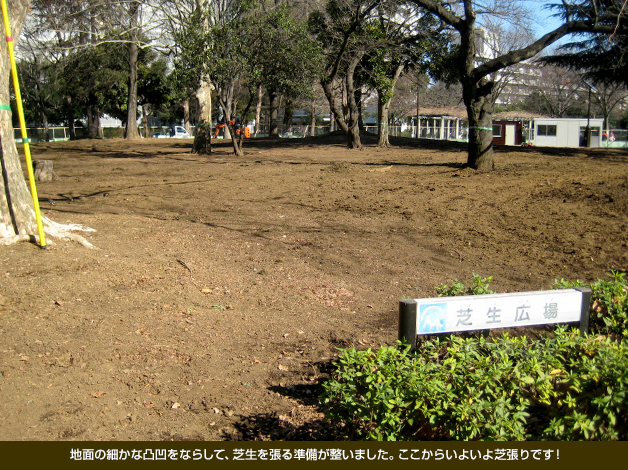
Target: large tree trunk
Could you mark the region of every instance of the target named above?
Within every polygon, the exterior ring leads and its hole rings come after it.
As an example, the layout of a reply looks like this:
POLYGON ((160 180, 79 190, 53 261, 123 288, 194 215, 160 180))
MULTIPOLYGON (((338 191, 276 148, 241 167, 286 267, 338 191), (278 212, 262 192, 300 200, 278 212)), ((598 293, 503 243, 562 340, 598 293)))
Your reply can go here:
POLYGON ((132 1, 129 6, 129 10, 131 31, 131 41, 129 47, 129 86, 128 95, 127 116, 126 139, 132 140, 140 138, 137 126, 138 79, 138 63, 139 49, 138 45, 139 37, 139 33, 138 29, 140 2, 132 1))
POLYGON ((389 137, 389 111, 392 98, 396 84, 404 68, 404 64, 399 64, 396 68, 389 86, 385 89, 378 90, 378 147, 385 148, 390 146, 389 137))
POLYGON ((212 150, 211 146, 212 128, 212 87, 211 83, 204 81, 197 92, 197 97, 199 108, 199 119, 196 128, 193 145, 192 152, 202 155, 211 154, 212 150))
POLYGON ((257 100, 255 116, 255 125, 254 134, 256 137, 260 129, 261 121, 261 115, 263 95, 264 95, 262 86, 260 85, 258 88, 257 100))
POLYGON ((292 126, 293 121, 294 109, 294 104, 292 99, 287 97, 286 102, 286 103, 284 107, 284 116, 283 123, 286 129, 288 131, 288 127, 292 126))
POLYGON ((182 103, 183 113, 183 124, 186 131, 190 134, 191 134, 190 116, 190 103, 189 99, 185 99, 182 103))
MULTIPOLYGON (((37 226, 32 198, 24 178, 13 135, 12 116, 10 109, 4 109, 10 102, 9 84, 10 74, 10 60, 7 47, 3 44, 0 48, 0 105, 4 105, 0 112, 0 144, 1 148, 0 161, 0 170, 2 174, 0 181, 0 239, 6 239, 21 235, 26 235, 34 237, 37 232, 37 226)), ((15 0, 9 3, 9 17, 11 21, 11 33, 16 38, 23 24, 28 10, 29 0, 15 0)))
POLYGON ((334 93, 333 82, 328 79, 321 82, 322 86, 335 120, 347 137, 347 146, 351 149, 362 149, 359 124, 360 116, 360 112, 356 98, 356 89, 354 79, 355 69, 365 53, 362 51, 355 54, 348 66, 344 78, 344 84, 346 91, 346 100, 347 114, 346 119, 342 108, 337 105, 334 93))
POLYGON ((473 9, 473 3, 469 0, 465 0, 464 4, 465 12, 465 20, 459 30, 461 43, 458 61, 458 65, 463 94, 463 100, 467 110, 469 124, 468 153, 467 167, 479 170, 490 170, 494 169, 493 150, 492 116, 494 105, 492 98, 494 83, 484 74, 478 73, 476 67, 476 15, 473 9))
POLYGON ((126 138, 131 140, 139 138, 139 135, 137 125, 137 81, 138 51, 138 45, 132 42, 130 45, 129 70, 129 89, 128 100, 127 117, 126 138))
POLYGON ((355 112, 350 112, 349 119, 345 119, 341 108, 335 102, 332 83, 324 82, 322 86, 329 103, 332 114, 331 120, 332 124, 332 129, 334 128, 333 124, 336 123, 347 137, 347 146, 351 149, 358 149, 362 148, 359 128, 358 115, 357 109, 355 112))
POLYGON ((99 109, 97 105, 87 105, 88 131, 88 136, 90 139, 101 138, 102 136, 102 129, 100 125, 100 113, 99 109))
POLYGON ((471 80, 463 81, 463 97, 467 110, 467 114, 469 122, 469 131, 468 154, 467 166, 479 170, 494 170, 493 143, 492 116, 493 110, 492 92, 493 82, 487 79, 483 79, 479 82, 471 80))
POLYGON ((279 115, 280 95, 276 90, 269 90, 270 112, 270 120, 269 137, 279 137, 279 132, 278 119, 279 115))
MULTIPOLYGON (((11 66, 7 47, 0 47, 0 109, 0 244, 8 244, 23 240, 37 240, 38 229, 33 200, 25 180, 13 135, 11 110, 5 109, 10 101, 9 82, 11 66)), ((14 0, 8 3, 8 13, 12 36, 16 39, 22 27, 29 8, 29 0, 14 0)), ((81 237, 67 233, 66 230, 89 230, 78 226, 62 226, 43 218, 43 222, 46 233, 55 236, 74 239, 88 246, 92 246, 81 237)))
POLYGON ((388 125, 390 101, 385 101, 385 98, 379 90, 378 93, 378 142, 377 146, 381 148, 385 148, 390 146, 389 139, 389 125, 388 125))

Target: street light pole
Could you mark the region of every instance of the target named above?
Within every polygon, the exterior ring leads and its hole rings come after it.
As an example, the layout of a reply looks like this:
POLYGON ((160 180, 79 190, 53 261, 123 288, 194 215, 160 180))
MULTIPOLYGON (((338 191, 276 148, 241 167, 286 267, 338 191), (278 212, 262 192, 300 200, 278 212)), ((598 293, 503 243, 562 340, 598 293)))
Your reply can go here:
POLYGON ((592 89, 590 86, 589 89, 588 105, 587 120, 587 125, 585 133, 586 145, 587 148, 591 148, 591 136, 590 119, 591 99, 592 89))
POLYGON ((588 104, 587 119, 587 126, 585 131, 586 147, 591 148, 591 134, 592 134, 590 126, 591 102, 591 96, 593 91, 598 93, 598 89, 591 83, 585 80, 584 79, 584 83, 588 86, 589 90, 588 104))

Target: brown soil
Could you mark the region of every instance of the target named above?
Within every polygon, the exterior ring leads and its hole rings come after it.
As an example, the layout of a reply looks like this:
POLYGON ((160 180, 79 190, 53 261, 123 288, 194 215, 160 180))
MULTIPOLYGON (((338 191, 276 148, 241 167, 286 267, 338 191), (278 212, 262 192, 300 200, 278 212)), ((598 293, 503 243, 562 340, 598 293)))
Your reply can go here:
POLYGON ((56 241, 46 251, 27 243, 0 248, 0 439, 9 440, 340 439, 343 431, 325 425, 316 399, 338 347, 373 348, 396 342, 398 301, 405 297, 432 297, 437 285, 476 274, 494 277, 492 289, 503 292, 548 289, 555 278, 591 280, 605 277, 609 268, 628 268, 628 155, 625 151, 497 148, 495 172, 464 170, 465 147, 452 144, 400 141, 390 149, 347 150, 339 136, 318 139, 247 142, 245 158, 235 157, 226 143, 219 143, 210 157, 190 154, 191 142, 154 139, 131 143, 120 140, 33 144, 33 158, 53 160, 58 180, 37 185, 44 215, 57 222, 81 224, 97 230, 85 235, 98 249, 88 249, 75 242, 56 241))

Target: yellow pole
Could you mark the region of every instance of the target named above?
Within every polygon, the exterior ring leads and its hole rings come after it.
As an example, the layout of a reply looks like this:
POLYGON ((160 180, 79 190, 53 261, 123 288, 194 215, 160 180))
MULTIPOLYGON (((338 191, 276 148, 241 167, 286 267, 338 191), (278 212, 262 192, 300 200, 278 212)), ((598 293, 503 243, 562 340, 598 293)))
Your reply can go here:
POLYGON ((36 186, 34 175, 29 143, 27 133, 22 102, 15 58, 13 39, 11 33, 6 0, 0 0, 7 42, 8 47, 17 106, 23 144, 30 185, 34 206, 41 248, 46 248, 46 242, 36 186))

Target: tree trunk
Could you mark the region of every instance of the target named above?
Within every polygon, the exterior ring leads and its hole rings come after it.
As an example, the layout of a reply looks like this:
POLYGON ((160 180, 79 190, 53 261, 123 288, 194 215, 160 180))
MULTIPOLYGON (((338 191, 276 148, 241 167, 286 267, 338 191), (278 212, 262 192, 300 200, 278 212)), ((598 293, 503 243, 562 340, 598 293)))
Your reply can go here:
POLYGON ((366 126, 364 122, 363 115, 363 94, 361 88, 358 88, 355 92, 355 98, 357 106, 358 112, 358 125, 361 133, 366 132, 366 126))
POLYGON ((99 109, 97 105, 87 105, 88 131, 88 137, 91 139, 99 138, 102 137, 102 130, 100 124, 100 113, 99 109))
POLYGON ((280 99, 280 94, 275 90, 269 90, 270 110, 270 122, 269 137, 279 137, 279 131, 278 122, 280 99))
POLYGON ((334 121, 341 129, 347 137, 347 146, 352 149, 358 149, 362 148, 359 129, 359 125, 357 115, 357 111, 349 113, 349 119, 345 120, 343 113, 341 108, 337 106, 334 100, 333 92, 331 83, 326 82, 322 83, 323 89, 328 100, 332 114, 331 118, 332 124, 332 130, 334 121), (355 116, 355 120, 351 119, 355 116))
MULTIPOLYGON (((235 155, 239 157, 244 157, 243 145, 246 131, 245 130, 247 122, 243 118, 247 116, 255 98, 254 94, 250 94, 249 99, 245 107, 242 111, 242 118, 234 121, 230 121, 224 129, 230 129, 230 135, 235 155)), ((226 108, 227 104, 221 99, 221 107, 226 108)))
POLYGON ((34 176, 36 181, 47 182, 53 181, 59 179, 53 169, 53 162, 50 160, 32 160, 34 171, 34 176))
POLYGON ((389 137, 389 111, 396 84, 405 67, 403 63, 397 65, 391 81, 388 87, 378 90, 378 147, 385 148, 390 146, 389 137))
POLYGON ((149 110, 148 105, 142 105, 142 117, 144 134, 144 138, 148 138, 150 137, 149 132, 149 110))
POLYGON ((197 92, 197 98, 199 105, 199 120, 197 124, 193 144, 192 153, 196 153, 202 155, 211 154, 212 118, 212 87, 211 83, 204 81, 197 92))
POLYGON ((311 121, 310 136, 312 137, 316 136, 316 107, 312 104, 311 111, 311 121))
POLYGON ((355 54, 349 64, 345 73, 343 89, 346 89, 346 95, 342 98, 346 98, 346 119, 343 109, 337 105, 334 94, 333 84, 333 80, 329 79, 321 81, 322 87, 336 121, 347 137, 347 146, 351 149, 361 149, 362 147, 359 128, 360 112, 356 98, 356 89, 354 79, 355 69, 363 56, 364 51, 355 54))
MULTIPOLYGON (((0 241, 18 236, 29 236, 32 240, 38 232, 32 197, 25 181, 13 135, 12 114, 10 110, 3 108, 10 103, 9 83, 10 75, 10 61, 7 47, 3 45, 0 49, 0 104, 4 107, 0 110, 0 169, 2 176, 0 180, 0 241)), ((14 0, 8 4, 11 32, 15 40, 24 22, 29 6, 29 0, 14 0)))
POLYGON ((220 88, 220 92, 219 97, 226 126, 223 129, 223 139, 230 139, 231 135, 230 122, 233 115, 234 115, 233 110, 236 104, 234 98, 235 91, 237 80, 237 78, 232 78, 220 88))
POLYGON ((183 113, 183 124, 186 131, 190 134, 191 134, 190 116, 190 102, 188 99, 184 99, 182 103, 183 113))
POLYGON ((127 116, 126 139, 131 140, 138 139, 139 135, 137 125, 138 79, 138 64, 139 48, 138 44, 139 38, 139 33, 138 29, 140 2, 134 1, 129 4, 129 9, 131 33, 131 41, 129 47, 129 86, 128 95, 127 116))
POLYGON ((263 91, 263 87, 260 85, 258 89, 256 108, 255 117, 255 125, 254 134, 256 137, 260 129, 261 121, 261 115, 263 95, 264 95, 263 91))
POLYGON ((389 137, 389 131, 388 120, 389 112, 390 100, 386 101, 384 96, 382 96, 382 93, 378 91, 378 142, 377 146, 381 148, 385 148, 390 146, 389 137))
POLYGON ((420 93, 421 91, 420 84, 417 84, 416 106, 416 139, 420 138, 420 93))
POLYGON ((230 135, 235 156, 242 157, 244 156, 243 145, 243 135, 244 129, 241 127, 239 136, 236 131, 235 125, 233 126, 227 125, 230 129, 230 135))
POLYGON ((130 46, 129 69, 129 88, 127 114, 126 139, 131 140, 139 138, 139 135, 137 125, 137 80, 138 48, 137 44, 133 43, 130 46))
POLYGON ((463 82, 463 97, 467 110, 467 114, 469 122, 469 131, 468 154, 467 166, 477 170, 494 170, 493 143, 492 116, 493 111, 492 92, 493 82, 485 78, 478 82, 470 79, 463 82))
POLYGON ((70 95, 66 95, 66 107, 68 127, 68 131, 70 140, 76 140, 75 126, 74 115, 74 106, 72 98, 70 95))
POLYGON ((293 121, 294 107, 293 100, 290 98, 288 98, 284 107, 284 116, 283 123, 285 127, 286 125, 286 129, 290 126, 292 126, 293 121))

